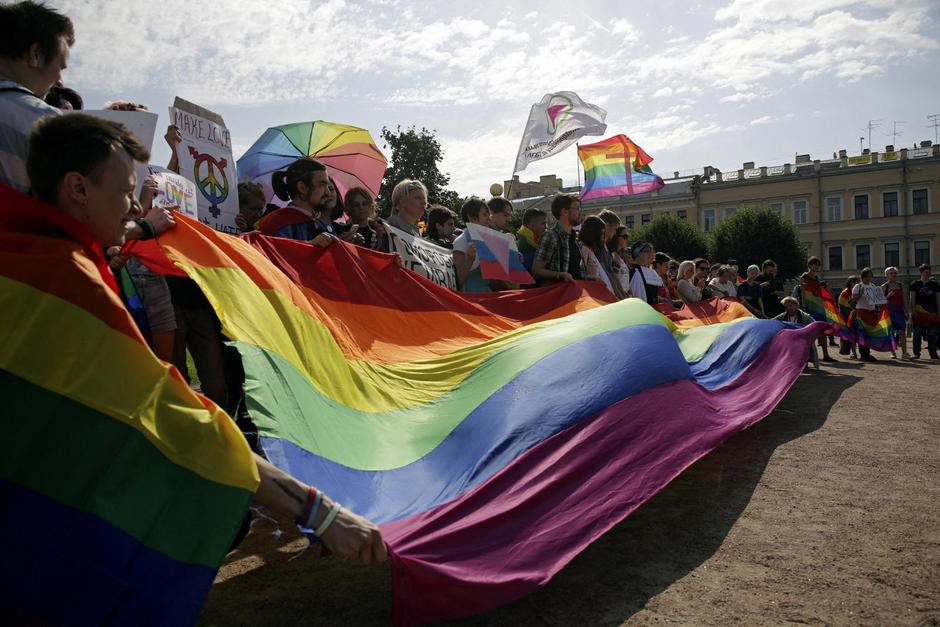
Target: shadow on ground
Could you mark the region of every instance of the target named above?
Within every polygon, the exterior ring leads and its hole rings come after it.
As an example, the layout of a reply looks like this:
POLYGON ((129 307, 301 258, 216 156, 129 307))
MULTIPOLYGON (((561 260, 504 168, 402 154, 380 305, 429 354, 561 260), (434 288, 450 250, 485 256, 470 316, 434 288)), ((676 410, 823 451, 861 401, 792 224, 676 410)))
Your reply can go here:
MULTIPOLYGON (((620 624, 641 609, 650 599, 698 567, 717 551, 749 502, 774 451, 783 444, 821 428, 839 397, 860 379, 848 373, 863 365, 839 362, 838 373, 825 370, 804 373, 774 412, 767 418, 732 438, 692 466, 652 499, 583 552, 542 589, 514 603, 487 614, 446 624, 450 626, 620 624)), ((289 545, 294 551, 272 550, 271 525, 262 523, 230 560, 263 560, 267 567, 255 568, 215 585, 201 617, 200 625, 324 624, 366 625, 391 623, 389 568, 358 567, 333 560, 317 560, 308 555, 289 561, 300 542, 289 545)))

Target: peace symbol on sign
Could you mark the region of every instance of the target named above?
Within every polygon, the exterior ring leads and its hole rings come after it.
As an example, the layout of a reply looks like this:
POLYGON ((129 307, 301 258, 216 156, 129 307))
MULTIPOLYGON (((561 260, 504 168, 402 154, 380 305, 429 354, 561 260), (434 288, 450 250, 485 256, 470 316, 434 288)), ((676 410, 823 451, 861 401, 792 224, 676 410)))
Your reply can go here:
POLYGON ((218 205, 226 199, 229 193, 229 185, 225 170, 227 163, 226 159, 217 160, 211 155, 207 153, 200 153, 191 145, 188 150, 194 159, 193 176, 198 189, 211 204, 209 211, 217 219, 221 212, 218 205))

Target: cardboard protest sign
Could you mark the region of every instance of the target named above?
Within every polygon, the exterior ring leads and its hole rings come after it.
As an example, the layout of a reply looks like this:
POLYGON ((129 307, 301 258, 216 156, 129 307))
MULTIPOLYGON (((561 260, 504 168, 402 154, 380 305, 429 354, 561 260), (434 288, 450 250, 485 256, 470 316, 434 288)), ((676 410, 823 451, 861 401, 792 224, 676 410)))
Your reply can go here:
MULTIPOLYGON (((153 144, 158 118, 158 114, 148 111, 120 111, 106 109, 102 110, 80 110, 75 112, 119 123, 127 127, 136 140, 152 152, 153 144)), ((136 164, 137 184, 135 192, 138 196, 144 180, 149 174, 146 164, 136 164)))
POLYGON ((154 206, 177 207, 179 212, 193 219, 198 219, 198 208, 197 189, 194 183, 188 179, 167 169, 151 164, 148 168, 149 175, 156 181, 158 188, 154 201, 154 206))
POLYGON ((199 220, 216 230, 237 234, 235 217, 238 213, 237 172, 231 145, 231 137, 221 117, 212 112, 177 97, 173 107, 169 108, 171 123, 179 128, 184 141, 176 148, 180 167, 180 173, 196 185, 199 220))
POLYGON ((385 222, 391 246, 391 252, 397 253, 401 259, 404 267, 440 285, 453 290, 457 289, 456 271, 453 262, 452 251, 436 245, 428 241, 395 228, 385 222))

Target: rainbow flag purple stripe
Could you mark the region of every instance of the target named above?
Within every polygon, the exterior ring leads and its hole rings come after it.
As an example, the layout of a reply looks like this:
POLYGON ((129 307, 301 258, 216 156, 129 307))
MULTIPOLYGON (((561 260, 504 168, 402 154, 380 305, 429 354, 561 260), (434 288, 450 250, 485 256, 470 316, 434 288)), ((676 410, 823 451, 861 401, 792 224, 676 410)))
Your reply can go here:
POLYGON ((855 341, 860 345, 876 351, 887 352, 895 351, 897 347, 896 339, 892 330, 891 320, 887 307, 882 307, 879 312, 862 309, 855 309, 853 317, 854 322, 853 327, 855 334, 855 341))
POLYGON ((582 201, 598 198, 646 193, 660 189, 664 186, 663 180, 652 172, 649 165, 654 159, 626 136, 622 134, 595 143, 578 146, 578 154, 585 170, 585 184, 580 197, 582 201))

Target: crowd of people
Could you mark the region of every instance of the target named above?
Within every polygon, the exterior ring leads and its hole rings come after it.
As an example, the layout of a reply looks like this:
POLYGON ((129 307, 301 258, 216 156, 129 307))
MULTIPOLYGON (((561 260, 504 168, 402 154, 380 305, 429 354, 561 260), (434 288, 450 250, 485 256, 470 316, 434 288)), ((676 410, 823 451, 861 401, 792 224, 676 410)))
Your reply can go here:
MULTIPOLYGON (((521 261, 536 282, 528 288, 579 280, 599 282, 615 299, 636 298, 659 308, 680 307, 714 299, 739 301, 753 316, 806 324, 813 320, 804 306, 809 287, 819 283, 820 261, 813 256, 792 293, 788 295, 773 259, 747 266, 742 278, 736 260, 716 264, 705 258, 675 260, 655 242, 635 241, 614 211, 584 217, 577 195, 560 193, 552 200, 549 213, 533 207, 525 211, 518 229, 512 229, 513 203, 502 197, 466 200, 457 214, 447 207, 428 204, 428 190, 420 180, 400 180, 391 192, 392 214, 379 218, 375 196, 360 186, 341 192, 326 167, 315 159, 302 157, 271 177, 273 191, 286 207, 270 205, 259 183, 245 180, 238 185, 239 206, 238 229, 329 247, 339 241, 389 253, 389 226, 451 250, 459 289, 470 293, 517 289, 521 286, 484 278, 473 238, 457 224, 479 224, 514 236, 521 261)), ((172 210, 154 203, 155 187, 149 180, 137 196, 134 163, 147 163, 149 154, 122 125, 81 114, 62 115, 63 110, 81 110, 82 97, 61 85, 75 36, 71 21, 59 12, 28 0, 0 7, 0 183, 29 194, 69 215, 106 251, 122 297, 159 358, 174 363, 185 376, 187 351, 192 355, 204 393, 235 416, 240 416, 242 375, 237 355, 226 349, 219 322, 205 296, 190 279, 157 275, 121 249, 126 240, 153 238, 176 226, 172 210)), ((312 527, 334 553, 368 562, 386 558, 378 527, 335 504, 333 500, 257 457, 262 484, 257 501, 312 527), (313 493, 320 509, 311 511, 313 493)), ((913 358, 919 358, 924 340, 931 359, 940 359, 937 350, 937 315, 940 310, 940 287, 927 266, 920 266, 921 277, 904 291, 895 268, 887 268, 885 284, 875 285, 870 268, 849 280, 842 295, 850 307, 875 311, 887 306, 903 357, 907 357, 906 329, 913 328, 913 358)), ((182 137, 172 126, 165 135, 173 154, 169 167, 178 171, 176 152, 182 137)), ((824 361, 832 361, 827 340, 819 340, 824 361)), ((857 347, 862 360, 874 360, 867 347, 857 347)), ((114 108, 139 108, 143 106, 119 101, 114 108)), ((855 354, 856 347, 844 342, 841 352, 855 354)))

